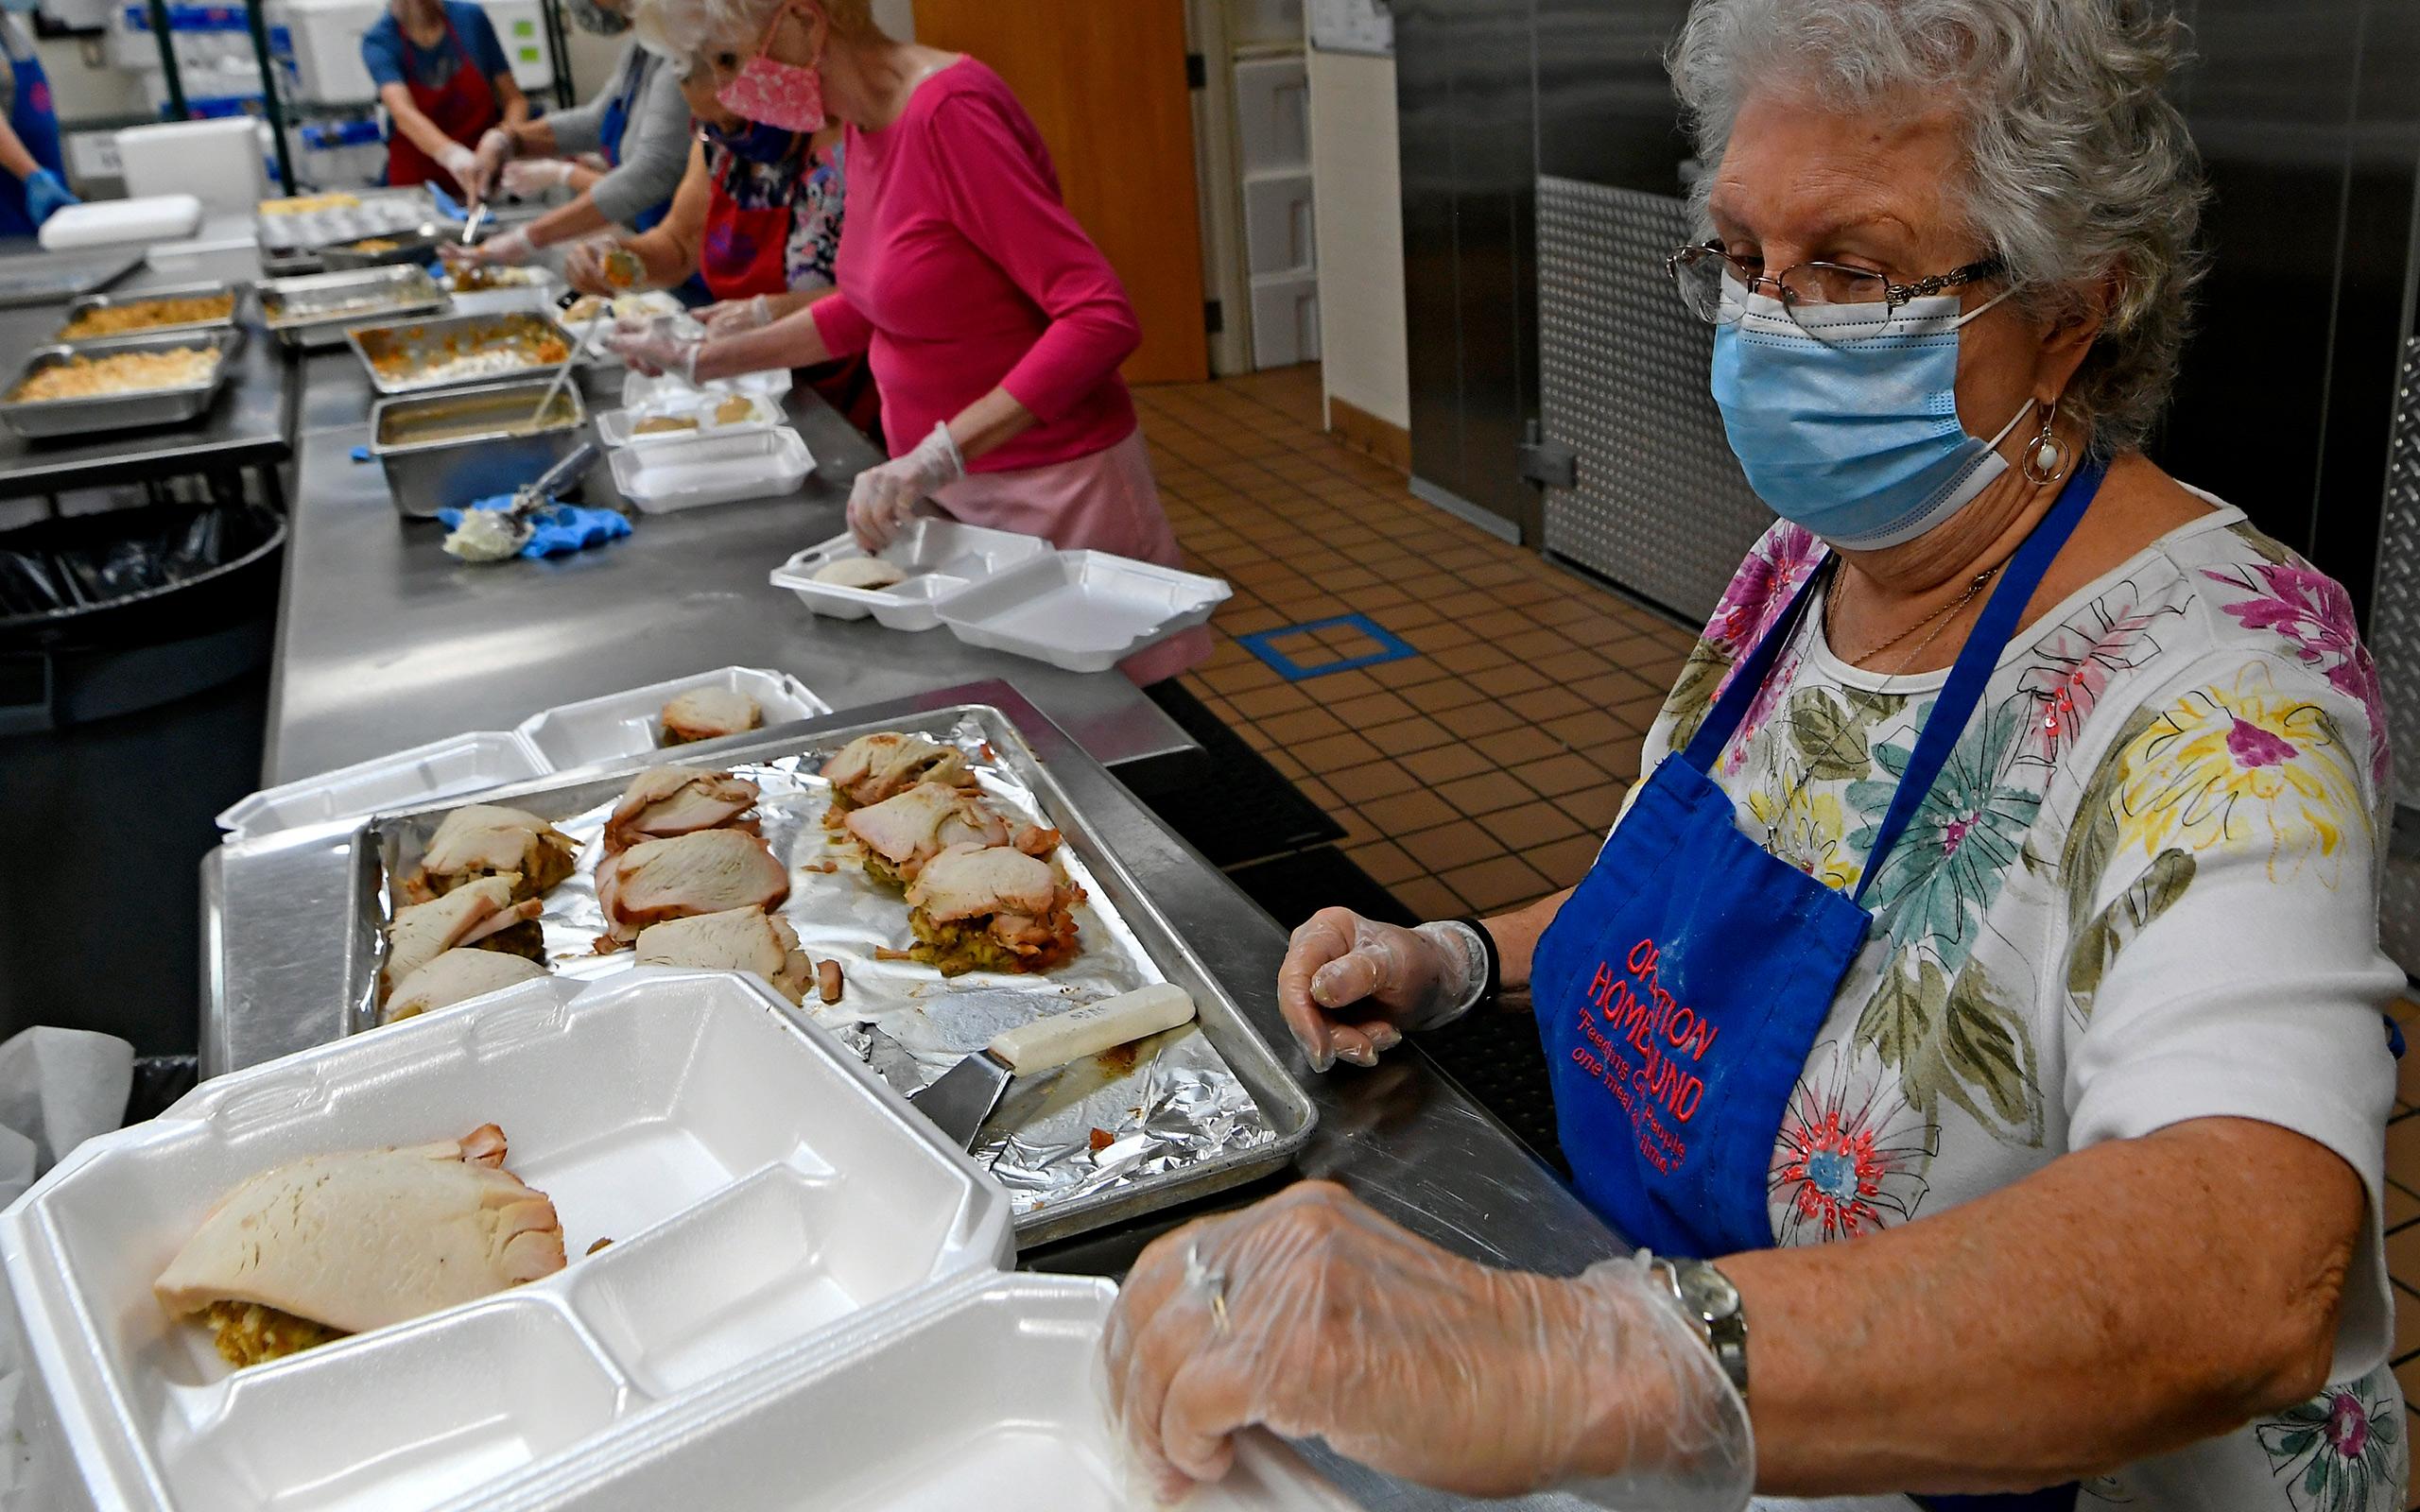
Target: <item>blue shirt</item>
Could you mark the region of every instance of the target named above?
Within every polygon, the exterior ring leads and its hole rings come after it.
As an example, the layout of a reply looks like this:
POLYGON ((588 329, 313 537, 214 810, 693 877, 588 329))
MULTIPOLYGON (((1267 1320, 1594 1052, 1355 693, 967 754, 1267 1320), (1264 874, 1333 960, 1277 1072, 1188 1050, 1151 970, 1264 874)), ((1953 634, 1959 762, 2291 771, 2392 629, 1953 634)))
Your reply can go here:
MULTIPOLYGON (((450 36, 441 37, 435 47, 425 49, 407 40, 391 9, 365 32, 361 44, 362 59, 376 86, 399 83, 428 88, 445 88, 460 60, 450 36)), ((484 9, 465 0, 443 0, 443 9, 454 29, 477 63, 482 76, 491 79, 510 72, 508 58, 484 9)))

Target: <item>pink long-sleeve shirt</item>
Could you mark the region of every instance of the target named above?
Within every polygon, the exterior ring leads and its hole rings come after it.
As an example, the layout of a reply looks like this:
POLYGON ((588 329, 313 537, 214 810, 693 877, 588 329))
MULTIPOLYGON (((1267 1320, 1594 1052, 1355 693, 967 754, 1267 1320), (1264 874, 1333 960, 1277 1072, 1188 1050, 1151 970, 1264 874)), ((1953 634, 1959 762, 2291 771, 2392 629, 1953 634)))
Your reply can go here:
POLYGON ((924 80, 896 122, 879 130, 848 129, 849 193, 833 294, 813 305, 813 317, 827 349, 836 356, 867 351, 884 404, 884 430, 896 452, 909 450, 994 387, 1003 387, 1042 422, 969 464, 975 472, 1024 470, 1090 455, 1124 440, 1138 422, 1117 366, 1139 345, 1140 329, 1115 270, 1064 206, 1048 148, 1006 83, 989 66, 966 57, 924 80))

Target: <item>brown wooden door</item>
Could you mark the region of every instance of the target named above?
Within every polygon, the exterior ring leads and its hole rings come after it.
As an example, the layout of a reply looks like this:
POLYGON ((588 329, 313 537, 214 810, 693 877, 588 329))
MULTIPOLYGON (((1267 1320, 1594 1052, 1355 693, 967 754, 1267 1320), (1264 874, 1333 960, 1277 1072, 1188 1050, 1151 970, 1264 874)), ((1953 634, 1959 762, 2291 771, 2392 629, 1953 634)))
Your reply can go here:
POLYGON ((997 71, 1016 93, 1052 151, 1068 205, 1121 275, 1142 327, 1143 344, 1123 369, 1130 382, 1199 382, 1209 374, 1190 93, 1186 79, 1184 0, 914 0, 917 42, 974 55, 997 71))

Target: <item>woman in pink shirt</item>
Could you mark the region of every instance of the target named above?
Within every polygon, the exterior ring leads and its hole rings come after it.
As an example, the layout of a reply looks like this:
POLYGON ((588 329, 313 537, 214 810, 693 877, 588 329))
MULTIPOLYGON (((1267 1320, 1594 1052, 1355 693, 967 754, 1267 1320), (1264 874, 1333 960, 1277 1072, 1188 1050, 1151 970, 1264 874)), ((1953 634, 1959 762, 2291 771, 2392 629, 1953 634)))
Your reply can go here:
MULTIPOLYGON (((1063 204, 1047 146, 1005 82, 978 60, 890 40, 873 23, 867 0, 640 0, 633 15, 643 43, 713 70, 726 107, 789 131, 814 129, 827 113, 845 124, 850 194, 833 295, 760 331, 684 341, 659 326, 621 331, 608 343, 639 366, 683 372, 698 381, 869 352, 892 444, 912 448, 857 477, 849 505, 850 528, 869 550, 889 542, 925 497, 960 521, 1047 538, 1062 549, 1095 549, 1173 566, 1181 561, 1119 365, 1139 344, 1140 330, 1117 274, 1063 204)), ((1143 651, 1121 667, 1135 682, 1150 683, 1198 663, 1208 652, 1207 631, 1194 631, 1143 651)))

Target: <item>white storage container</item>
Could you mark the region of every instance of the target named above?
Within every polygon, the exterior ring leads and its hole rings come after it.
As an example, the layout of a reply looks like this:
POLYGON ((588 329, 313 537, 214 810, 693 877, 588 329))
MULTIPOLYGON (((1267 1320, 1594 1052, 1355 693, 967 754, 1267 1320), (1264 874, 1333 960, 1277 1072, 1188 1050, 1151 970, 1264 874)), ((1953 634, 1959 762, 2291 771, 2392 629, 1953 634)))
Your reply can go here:
POLYGON ((128 196, 137 198, 187 192, 199 199, 206 210, 250 215, 269 191, 264 166, 261 125, 249 115, 129 128, 116 132, 116 150, 128 196))
POLYGON ((788 393, 794 381, 788 369, 772 369, 694 386, 672 372, 650 377, 632 369, 625 375, 621 402, 625 408, 658 408, 672 404, 696 403, 699 394, 720 396, 737 393, 775 397, 788 393))
POLYGON ((696 403, 678 406, 660 403, 647 410, 616 409, 596 417, 598 439, 610 447, 648 447, 696 439, 704 435, 729 435, 773 428, 784 423, 785 415, 777 402, 761 395, 700 396, 696 403), (695 416, 699 423, 692 429, 646 433, 637 429, 643 421, 662 416, 695 416), (751 402, 747 418, 725 421, 713 417, 716 404, 735 396, 751 402))
POLYGON ((1298 275, 1313 271, 1317 266, 1312 177, 1308 171, 1285 171, 1248 176, 1243 184, 1248 271, 1255 279, 1275 275, 1298 275))
MULTIPOLYGON (((740 1512, 1112 1512, 1131 1507, 1116 1469, 1120 1457, 1098 1407, 1095 1356, 1115 1286, 1107 1280, 1037 1274, 967 1280, 883 1335, 862 1332, 820 1357, 794 1351, 773 1366, 666 1417, 644 1433, 490 1492, 476 1504, 493 1512, 657 1512, 684 1507, 740 1512), (821 1449, 803 1459, 802 1432, 821 1449)), ((1184 1501, 1188 1512, 1350 1512, 1353 1504, 1275 1439, 1256 1431, 1239 1436, 1235 1470, 1184 1501)))
POLYGON ((940 610, 941 620, 966 644, 1017 653, 1075 672, 1103 672, 1143 648, 1178 632, 1203 624, 1233 591, 1225 581, 1098 552, 1053 552, 1008 570, 952 597, 940 610))
POLYGON ((714 436, 648 447, 617 449, 611 454, 612 472, 620 494, 645 513, 664 513, 740 500, 775 498, 796 491, 815 465, 801 435, 786 426, 725 437, 714 436))
POLYGON ((1322 351, 1317 272, 1254 279, 1252 287, 1253 352, 1255 367, 1264 369, 1320 360, 1322 351))
POLYGON ((1307 171, 1310 164, 1308 94, 1305 59, 1299 51, 1287 56, 1236 60, 1234 69, 1239 169, 1247 176, 1272 171, 1307 171))
POLYGON ((192 236, 201 221, 201 200, 190 194, 173 194, 144 198, 90 202, 64 207, 43 221, 37 236, 43 248, 49 250, 71 250, 93 247, 173 241, 192 236))
POLYGON ((811 719, 832 712, 829 706, 793 677, 762 669, 735 666, 553 708, 524 722, 514 733, 529 744, 551 772, 620 761, 662 747, 661 712, 678 695, 707 686, 722 689, 752 698, 763 713, 762 728, 811 719))
POLYGON ((564 1451, 629 1433, 786 1351, 818 1353, 876 1309, 898 1309, 1012 1256, 1007 1196, 856 1058, 761 986, 736 974, 641 971, 578 992, 561 980, 536 983, 215 1079, 152 1122, 87 1142, 0 1216, 0 1243, 17 1326, 33 1364, 26 1421, 36 1458, 73 1466, 84 1487, 67 1505, 186 1511, 431 1508, 564 1451), (235 1373, 217 1358, 205 1328, 167 1317, 149 1284, 222 1196, 251 1177, 308 1155, 455 1139, 491 1121, 506 1131, 509 1169, 553 1200, 571 1263, 548 1280, 235 1373))
POLYGON ((796 554, 770 575, 771 585, 793 593, 816 614, 851 621, 871 615, 887 627, 915 633, 939 627, 941 606, 971 585, 1051 550, 1047 541, 935 518, 918 518, 877 556, 908 575, 903 581, 885 590, 862 590, 817 581, 814 574, 839 561, 863 558, 866 554, 845 534, 796 554))

